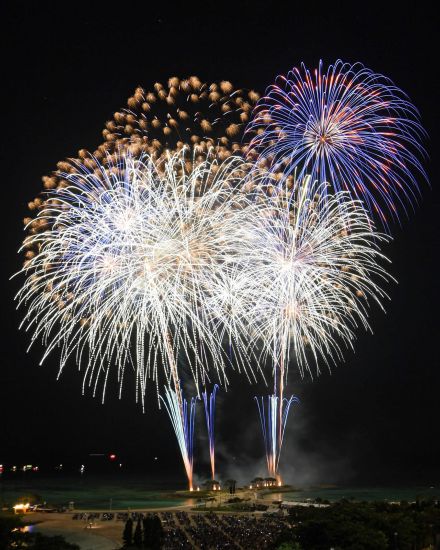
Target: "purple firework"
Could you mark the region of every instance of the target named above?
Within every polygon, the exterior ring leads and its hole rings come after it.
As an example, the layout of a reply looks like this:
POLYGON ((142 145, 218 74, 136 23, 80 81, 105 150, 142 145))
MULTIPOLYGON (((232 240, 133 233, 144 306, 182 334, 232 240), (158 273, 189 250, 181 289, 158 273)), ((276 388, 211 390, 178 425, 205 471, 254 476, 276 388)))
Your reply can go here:
POLYGON ((249 149, 250 156, 258 155, 260 162, 274 172, 281 172, 285 177, 294 176, 299 182, 308 174, 314 180, 329 182, 335 191, 349 191, 353 198, 360 198, 370 213, 379 215, 382 224, 387 226, 387 212, 397 219, 397 206, 414 202, 418 194, 417 177, 427 178, 420 161, 426 154, 421 143, 426 134, 420 123, 418 111, 408 100, 407 96, 387 78, 370 70, 359 63, 349 64, 338 60, 325 71, 321 60, 318 68, 311 72, 303 65, 292 69, 287 76, 279 76, 256 105, 254 116, 247 129, 248 134, 253 134, 249 149))

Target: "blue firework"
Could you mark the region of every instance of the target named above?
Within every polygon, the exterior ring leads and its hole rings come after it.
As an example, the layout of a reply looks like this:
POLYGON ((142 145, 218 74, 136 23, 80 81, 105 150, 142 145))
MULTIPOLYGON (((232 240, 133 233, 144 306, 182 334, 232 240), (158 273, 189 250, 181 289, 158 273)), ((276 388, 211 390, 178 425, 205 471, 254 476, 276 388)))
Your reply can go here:
POLYGON ((407 96, 387 78, 357 63, 352 65, 338 60, 325 71, 321 60, 318 68, 312 72, 303 65, 278 78, 256 105, 253 120, 248 124, 247 133, 253 135, 249 149, 250 156, 258 156, 261 164, 268 166, 271 171, 281 172, 285 177, 294 176, 300 182, 306 174, 314 180, 329 182, 335 191, 349 191, 353 198, 361 199, 370 213, 378 215, 383 225, 388 225, 387 214, 397 219, 398 206, 405 208, 417 200, 418 190, 417 179, 427 179, 422 164, 425 153, 422 143, 425 133, 420 123, 418 111, 408 100, 407 96))

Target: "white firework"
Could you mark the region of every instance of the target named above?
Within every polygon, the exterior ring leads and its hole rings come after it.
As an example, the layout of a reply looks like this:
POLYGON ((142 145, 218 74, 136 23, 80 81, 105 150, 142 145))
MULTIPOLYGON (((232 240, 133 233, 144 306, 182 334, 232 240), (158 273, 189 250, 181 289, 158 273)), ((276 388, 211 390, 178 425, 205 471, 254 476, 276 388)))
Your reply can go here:
POLYGON ((261 208, 250 196, 234 191, 242 187, 247 168, 242 160, 233 157, 219 164, 212 157, 197 165, 191 163, 184 150, 159 162, 147 155, 135 159, 125 153, 113 167, 92 172, 82 167, 72 174, 64 174, 69 186, 50 194, 39 216, 48 226, 47 231, 27 237, 24 246, 38 247, 39 253, 27 262, 23 270, 26 280, 18 295, 19 305, 26 305, 27 311, 23 323, 32 334, 32 342, 40 338, 46 347, 42 361, 56 348, 60 348, 60 374, 71 357, 85 367, 84 386, 93 386, 95 393, 101 381, 103 399, 108 378, 115 365, 121 390, 126 366, 133 365, 137 380, 137 397, 144 401, 147 379, 153 377, 158 385, 159 372, 163 371, 168 382, 180 393, 178 366, 179 359, 190 368, 196 384, 207 376, 208 366, 218 372, 223 382, 227 381, 222 343, 226 334, 245 364, 250 364, 240 330, 244 321, 231 323, 222 305, 229 278, 240 270, 240 262, 248 263, 255 245, 253 229, 261 208))
POLYGON ((143 402, 148 378, 154 378, 158 386, 161 371, 180 395, 179 360, 190 369, 197 385, 209 375, 209 369, 218 372, 220 381, 227 384, 225 342, 233 351, 233 360, 251 378, 269 354, 279 372, 281 385, 291 358, 304 371, 341 358, 343 345, 352 345, 358 324, 368 328, 368 301, 380 302, 386 296, 376 279, 388 279, 378 246, 386 237, 376 233, 361 204, 337 193, 329 198, 323 186, 309 179, 295 183, 294 192, 268 186, 268 194, 262 192, 261 177, 256 170, 249 171, 241 159, 232 157, 221 164, 211 157, 199 164, 190 163, 184 150, 160 161, 146 155, 136 159, 124 152, 116 166, 93 171, 82 168, 65 176, 69 186, 51 193, 39 215, 49 229, 26 238, 25 245, 40 250, 23 268, 27 280, 18 294, 19 304, 28 307, 23 323, 32 334, 32 342, 41 338, 46 347, 43 360, 56 348, 60 348, 60 373, 71 357, 85 366, 84 385, 92 385, 95 393, 102 380, 102 396, 114 364, 121 390, 126 366, 133 366, 137 376, 137 396, 143 402))
POLYGON ((344 191, 328 196, 325 184, 314 183, 309 177, 295 184, 293 192, 282 190, 272 201, 270 227, 263 231, 271 233, 265 252, 266 261, 261 263, 257 279, 265 290, 254 314, 256 335, 263 344, 264 352, 271 355, 283 375, 291 360, 296 361, 302 376, 307 369, 312 375, 312 363, 320 371, 320 363, 330 364, 341 358, 343 347, 352 346, 358 325, 369 330, 368 309, 370 302, 375 302, 382 308, 382 302, 387 296, 380 285, 390 279, 383 265, 388 261, 379 249, 379 244, 388 240, 387 236, 376 232, 361 202, 340 196, 344 191))
POLYGON ((289 363, 296 363, 302 377, 307 370, 313 377, 314 370, 319 374, 321 363, 329 365, 342 358, 343 347, 352 346, 359 324, 368 330, 368 306, 371 301, 381 304, 386 295, 380 285, 390 278, 382 265, 386 259, 380 252, 378 245, 388 237, 376 233, 362 204, 338 193, 328 196, 325 183, 321 185, 307 177, 302 181, 297 181, 293 190, 270 188, 271 199, 265 208, 270 213, 266 226, 257 225, 257 232, 263 227, 261 238, 255 237, 254 243, 266 242, 264 260, 256 263, 257 270, 252 281, 256 284, 260 299, 251 314, 251 337, 258 343, 261 363, 269 359, 273 369, 274 393, 268 396, 266 407, 264 397, 256 398, 262 427, 269 475, 277 479, 278 484, 282 483, 278 467, 290 405, 298 400, 293 396, 284 398, 289 363))

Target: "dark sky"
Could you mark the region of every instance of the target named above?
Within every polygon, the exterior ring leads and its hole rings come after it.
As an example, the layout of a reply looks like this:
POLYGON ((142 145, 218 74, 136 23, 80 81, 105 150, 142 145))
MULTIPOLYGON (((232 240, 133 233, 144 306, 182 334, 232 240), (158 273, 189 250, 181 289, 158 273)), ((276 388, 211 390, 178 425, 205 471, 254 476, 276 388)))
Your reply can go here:
MULTIPOLYGON (((165 412, 158 412, 152 387, 146 415, 134 404, 129 386, 120 402, 115 391, 109 393, 105 404, 81 393, 81 375, 72 368, 56 382, 56 356, 39 368, 40 347, 26 354, 27 336, 18 330, 20 315, 15 312, 13 297, 19 283, 7 279, 21 264, 16 252, 23 237, 21 220, 26 214, 26 203, 41 190, 40 177, 54 168, 56 162, 83 147, 93 149, 100 141, 100 131, 112 112, 120 108, 137 85, 149 87, 157 80, 196 74, 206 80, 229 79, 237 85, 262 90, 277 76, 302 61, 313 67, 321 57, 326 63, 341 58, 349 62, 359 61, 391 78, 406 91, 419 109, 429 135, 427 168, 432 187, 422 183, 423 200, 412 217, 393 229, 395 240, 386 250, 393 262, 391 270, 400 284, 390 286, 391 299, 385 315, 376 309, 370 316, 375 335, 360 333, 355 354, 347 352, 345 363, 317 379, 300 382, 293 371, 289 379, 291 389, 303 400, 289 423, 282 471, 293 481, 344 481, 352 483, 440 483, 439 461, 440 373, 438 356, 439 334, 439 286, 438 253, 440 218, 438 152, 438 65, 435 56, 438 21, 425 2, 414 3, 411 9, 362 6, 362 11, 346 10, 334 1, 331 8, 318 10, 314 3, 292 2, 292 9, 267 1, 264 8, 253 2, 186 4, 185 11, 172 9, 169 2, 95 3, 67 3, 71 7, 60 13, 60 1, 49 6, 18 1, 7 3, 3 21, 2 87, 9 93, 2 110, 2 147, 3 249, 2 253, 3 319, 0 391, 0 463, 38 462, 50 465, 61 461, 79 464, 88 453, 116 451, 125 463, 150 472, 156 454, 163 472, 182 471, 177 448, 165 412)), ((251 476, 263 454, 252 395, 263 391, 263 386, 251 387, 240 377, 232 377, 231 391, 219 395, 218 434, 221 470, 231 473, 245 467, 251 476)))

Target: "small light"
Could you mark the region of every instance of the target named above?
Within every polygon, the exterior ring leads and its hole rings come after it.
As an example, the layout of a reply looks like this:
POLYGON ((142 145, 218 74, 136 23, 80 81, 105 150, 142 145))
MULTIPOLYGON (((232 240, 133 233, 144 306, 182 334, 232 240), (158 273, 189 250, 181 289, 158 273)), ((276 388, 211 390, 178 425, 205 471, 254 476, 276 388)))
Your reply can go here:
POLYGON ((21 512, 26 513, 29 508, 30 504, 28 503, 24 504, 20 503, 22 504, 16 504, 13 508, 15 513, 17 513, 21 512))

